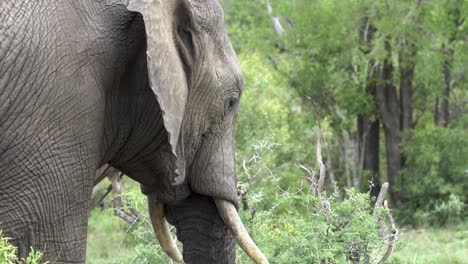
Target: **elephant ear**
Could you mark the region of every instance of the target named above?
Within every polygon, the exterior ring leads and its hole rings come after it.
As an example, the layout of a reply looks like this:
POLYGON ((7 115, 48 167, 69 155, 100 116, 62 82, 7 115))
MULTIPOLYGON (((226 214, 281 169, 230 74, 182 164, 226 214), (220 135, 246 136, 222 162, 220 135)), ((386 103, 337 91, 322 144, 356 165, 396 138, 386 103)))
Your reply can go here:
POLYGON ((143 16, 147 38, 147 58, 149 82, 152 89, 156 96, 161 109, 165 128, 167 132, 172 154, 176 158, 174 171, 177 175, 172 184, 177 185, 183 182, 185 178, 185 163, 183 155, 183 148, 179 139, 181 139, 181 129, 188 93, 188 88, 186 76, 183 65, 176 46, 174 32, 176 32, 177 23, 175 15, 178 1, 158 0, 130 0, 127 6, 128 10, 141 13, 143 16))

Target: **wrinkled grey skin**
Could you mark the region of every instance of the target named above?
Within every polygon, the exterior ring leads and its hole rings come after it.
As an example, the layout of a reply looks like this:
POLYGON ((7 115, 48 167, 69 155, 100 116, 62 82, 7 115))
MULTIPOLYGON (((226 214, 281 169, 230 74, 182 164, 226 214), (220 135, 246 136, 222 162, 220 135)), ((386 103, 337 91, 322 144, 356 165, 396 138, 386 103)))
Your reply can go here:
POLYGON ((217 213, 212 198, 226 199, 237 205, 234 153, 234 123, 242 87, 242 77, 235 55, 224 29, 222 10, 216 0, 181 0, 163 1, 151 8, 161 13, 150 15, 145 1, 101 0, 37 0, 33 1, 1 0, 0 8, 0 228, 19 250, 19 257, 26 257, 30 247, 44 251, 44 259, 57 263, 85 263, 87 215, 95 172, 101 165, 108 163, 141 183, 144 193, 154 193, 167 204, 167 220, 176 227, 178 239, 184 243, 184 260, 189 263, 235 263, 234 241, 217 213))

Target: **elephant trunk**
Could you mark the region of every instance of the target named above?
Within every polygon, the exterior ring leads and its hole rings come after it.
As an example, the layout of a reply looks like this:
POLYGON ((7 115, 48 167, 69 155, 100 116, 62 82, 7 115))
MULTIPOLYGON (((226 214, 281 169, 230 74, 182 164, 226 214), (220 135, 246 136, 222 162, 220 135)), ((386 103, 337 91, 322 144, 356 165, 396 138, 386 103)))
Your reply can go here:
POLYGON ((235 240, 228 228, 223 221, 218 212, 216 205, 210 197, 195 194, 180 203, 166 205, 167 220, 176 227, 178 240, 183 243, 183 258, 186 263, 229 263, 236 263, 235 246, 235 240))
POLYGON ((238 242, 241 247, 254 262, 260 264, 268 264, 269 262, 261 251, 256 245, 246 230, 240 218, 234 205, 230 202, 220 199, 211 199, 205 196, 197 195, 193 195, 183 202, 165 207, 164 204, 156 199, 155 195, 150 194, 148 197, 148 202, 150 217, 156 236, 162 248, 170 258, 181 263, 183 258, 187 263, 235 263, 235 244, 233 238, 238 242), (180 253, 174 241, 171 236, 166 218, 166 211, 167 209, 169 220, 177 227, 177 236, 184 246, 184 258, 180 253))

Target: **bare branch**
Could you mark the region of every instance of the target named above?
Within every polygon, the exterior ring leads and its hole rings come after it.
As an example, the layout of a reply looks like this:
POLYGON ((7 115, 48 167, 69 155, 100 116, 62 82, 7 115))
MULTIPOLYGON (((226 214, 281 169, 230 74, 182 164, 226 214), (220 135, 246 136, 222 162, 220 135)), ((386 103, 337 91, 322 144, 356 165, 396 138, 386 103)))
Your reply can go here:
POLYGON ((298 167, 304 170, 307 174, 307 180, 308 180, 311 187, 311 192, 313 196, 317 196, 318 192, 318 188, 316 176, 316 172, 313 170, 312 170, 301 164, 299 164, 298 167))
POLYGON ((382 258, 378 263, 384 263, 388 258, 391 254, 393 252, 394 246, 398 239, 399 231, 396 227, 394 221, 393 217, 390 210, 389 210, 387 206, 387 202, 385 199, 384 206, 384 207, 388 209, 387 212, 387 216, 389 221, 391 225, 391 232, 388 239, 388 247, 386 252, 382 258))
MULTIPOLYGON (((119 171, 114 168, 108 164, 106 164, 97 170, 96 175, 94 182, 94 187, 106 177, 108 177, 111 181, 111 179, 115 174, 119 174, 119 171)), ((98 203, 98 205, 101 205, 103 201, 109 194, 113 189, 113 188, 112 184, 107 187, 106 193, 101 197, 101 198, 98 203)))
POLYGON ((105 178, 107 173, 110 168, 113 168, 108 164, 106 164, 102 166, 96 171, 95 179, 93 185, 94 186, 95 186, 105 178))
MULTIPOLYGON (((380 221, 379 217, 377 214, 378 208, 383 207, 387 209, 386 212, 388 220, 390 224, 390 234, 385 239, 388 246, 386 252, 378 263, 384 263, 389 257, 393 251, 394 246, 398 239, 399 230, 396 227, 391 211, 388 207, 387 202, 385 199, 385 196, 388 191, 389 185, 386 181, 382 186, 375 204, 373 213, 373 217, 375 221, 380 221)), ((386 228, 381 227, 381 236, 385 237, 384 233, 386 228)))
POLYGON ((130 224, 137 222, 140 218, 141 214, 137 210, 133 208, 130 209, 130 213, 125 212, 123 208, 124 202, 122 198, 122 189, 120 179, 121 181, 121 173, 114 169, 109 175, 108 173, 108 177, 111 182, 113 198, 112 202, 113 206, 113 212, 115 216, 117 216, 125 221, 130 224))
POLYGON ((331 184, 333 188, 335 194, 339 194, 338 188, 336 182, 334 175, 334 170, 333 168, 331 156, 328 144, 326 140, 324 140, 325 147, 327 158, 326 163, 326 167, 329 173, 330 181, 331 184))
POLYGON ((377 209, 383 206, 383 203, 388 190, 389 185, 388 182, 384 182, 386 183, 383 183, 377 199, 373 210, 373 217, 376 222, 378 220, 377 209))
POLYGON ((247 175, 247 179, 250 186, 252 186, 253 182, 253 178, 252 175, 251 175, 249 170, 246 165, 246 160, 243 160, 242 164, 244 171, 244 173, 247 175))
POLYGON ((104 201, 104 200, 112 190, 112 185, 109 185, 107 188, 106 192, 101 198, 97 204, 101 206, 103 201, 104 201))
POLYGON ((279 17, 271 15, 273 10, 271 4, 269 0, 266 1, 267 5, 267 13, 268 13, 273 24, 273 26, 278 37, 281 37, 285 32, 284 28, 281 23, 279 17))
POLYGON ((325 177, 326 168, 323 162, 321 151, 321 143, 323 135, 321 127, 321 122, 320 115, 315 104, 314 105, 314 111, 316 116, 317 122, 317 128, 318 132, 317 137, 316 158, 319 165, 319 173, 318 190, 318 194, 321 195, 323 191, 324 187, 325 177))

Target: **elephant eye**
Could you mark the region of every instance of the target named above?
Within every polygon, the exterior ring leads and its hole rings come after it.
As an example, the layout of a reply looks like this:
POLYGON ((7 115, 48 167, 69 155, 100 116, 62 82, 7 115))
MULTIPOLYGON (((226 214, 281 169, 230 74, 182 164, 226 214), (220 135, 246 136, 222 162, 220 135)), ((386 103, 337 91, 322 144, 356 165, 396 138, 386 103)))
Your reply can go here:
POLYGON ((238 99, 234 97, 230 97, 227 101, 226 105, 226 109, 225 114, 226 115, 234 110, 238 104, 238 99))

